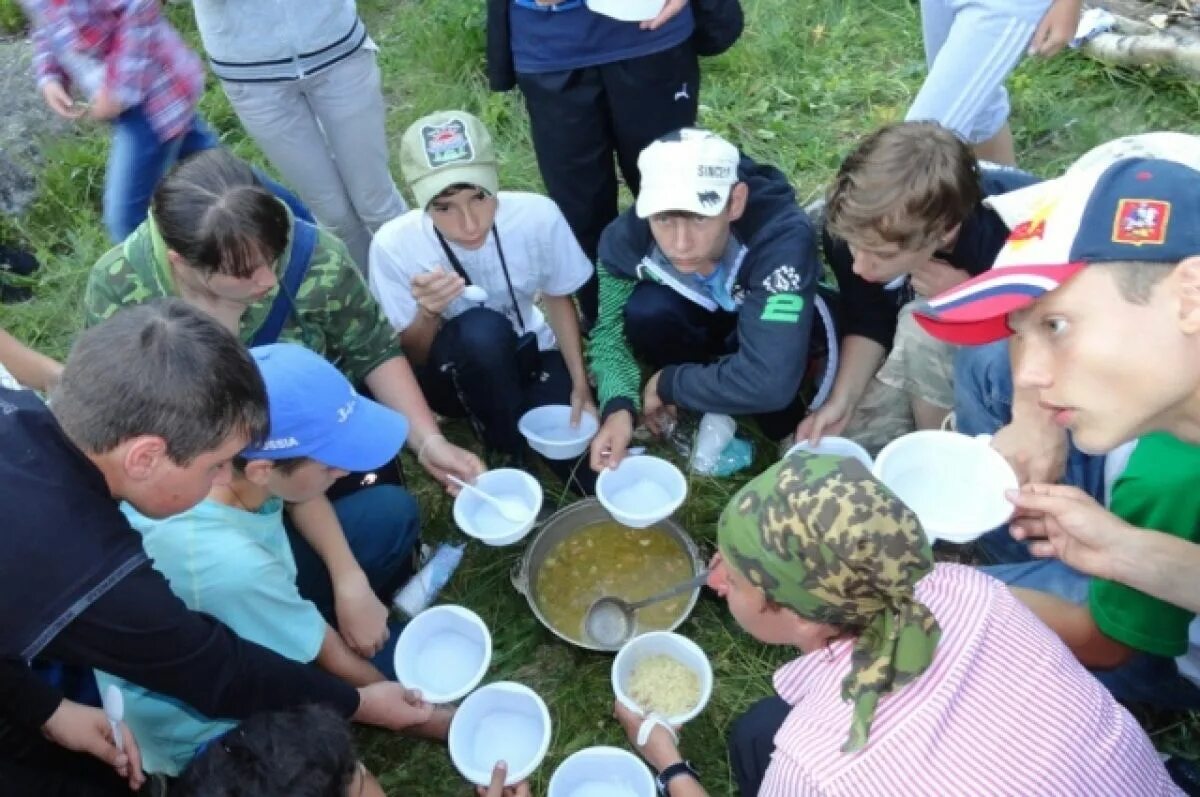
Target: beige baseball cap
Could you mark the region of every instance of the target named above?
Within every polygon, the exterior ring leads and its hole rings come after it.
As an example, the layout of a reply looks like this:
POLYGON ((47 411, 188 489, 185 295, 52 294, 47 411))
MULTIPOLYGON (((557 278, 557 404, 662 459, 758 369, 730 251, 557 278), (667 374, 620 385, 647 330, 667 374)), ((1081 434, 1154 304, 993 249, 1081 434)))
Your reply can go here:
POLYGON ((462 183, 479 186, 494 195, 499 191, 498 165, 491 136, 481 121, 466 111, 452 110, 433 113, 414 122, 403 134, 400 146, 400 165, 404 180, 411 188, 418 206, 423 210, 439 194, 449 186, 462 183))

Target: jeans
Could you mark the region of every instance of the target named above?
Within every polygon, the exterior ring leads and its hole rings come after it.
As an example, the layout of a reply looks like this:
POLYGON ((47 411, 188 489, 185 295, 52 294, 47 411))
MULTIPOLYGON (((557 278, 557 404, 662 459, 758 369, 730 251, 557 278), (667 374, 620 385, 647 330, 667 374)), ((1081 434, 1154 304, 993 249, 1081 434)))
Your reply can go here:
MULTIPOLYGON (((624 311, 626 337, 636 357, 656 371, 666 366, 687 363, 708 363, 737 350, 737 313, 720 310, 711 312, 686 299, 668 287, 653 282, 640 282, 631 294, 624 311)), ((782 410, 760 413, 754 416, 763 434, 771 440, 778 440, 791 433, 807 412, 807 405, 797 384, 791 403, 782 410)))
MULTIPOLYGON (((1092 672, 1110 691, 1116 699, 1124 703, 1138 703, 1176 711, 1200 709, 1200 688, 1181 675, 1173 659, 1136 651, 1131 659, 1116 669, 1092 672)), ((1019 587, 1056 596, 1076 605, 1084 605, 1088 600, 1090 577, 1071 568, 1060 561, 1051 559, 983 567, 983 571, 1011 587, 1019 587)))
MULTIPOLYGON (((107 167, 103 206, 104 224, 113 243, 121 242, 146 219, 151 198, 159 182, 174 164, 198 152, 220 146, 217 136, 200 116, 194 116, 189 128, 182 135, 163 143, 151 127, 139 105, 126 110, 114 121, 111 147, 107 167)), ((255 168, 256 175, 271 192, 287 204, 297 218, 312 222, 312 215, 292 192, 255 168)))
POLYGON ((793 707, 780 697, 773 695, 756 703, 735 721, 731 729, 728 744, 731 769, 741 797, 753 797, 758 794, 775 748, 774 737, 793 707))
MULTIPOLYGON (((954 370, 956 429, 966 435, 992 434, 1012 421, 1013 385, 1008 340, 977 347, 961 347, 955 357, 954 370)), ((1070 443, 1063 483, 1078 487, 1105 504, 1104 456, 1087 454, 1070 443)), ((998 563, 1023 562, 1031 558, 1025 545, 1013 539, 1006 526, 988 533, 976 541, 982 552, 992 561, 998 563)))
MULTIPOLYGON (((419 543, 419 512, 415 499, 402 488, 390 484, 363 489, 334 501, 333 506, 350 548, 375 593, 388 606, 394 594, 413 575, 414 552, 419 543)), ((289 540, 296 561, 298 590, 303 597, 313 602, 332 627, 337 627, 333 588, 329 573, 320 557, 288 520, 287 525, 289 540)), ((392 653, 400 629, 393 625, 388 643, 371 661, 388 678, 395 679, 392 653)))
MULTIPOLYGON (((445 322, 431 345, 427 362, 416 370, 418 381, 430 405, 437 413, 450 417, 468 417, 489 452, 511 459, 518 465, 522 463, 526 442, 517 427, 521 415, 534 407, 569 403, 572 383, 561 353, 557 351, 540 351, 540 375, 534 380, 521 373, 517 358, 518 337, 510 321, 503 314, 481 307, 471 309, 445 322)), ((586 452, 575 460, 543 460, 549 469, 575 493, 585 495, 593 494, 596 475, 589 467, 586 452)))
POLYGON ((159 181, 176 161, 196 152, 218 146, 219 140, 200 116, 195 116, 187 130, 169 141, 161 141, 149 123, 141 106, 133 106, 120 114, 113 122, 111 147, 107 165, 103 206, 104 224, 113 242, 123 241, 146 217, 151 197, 159 181))

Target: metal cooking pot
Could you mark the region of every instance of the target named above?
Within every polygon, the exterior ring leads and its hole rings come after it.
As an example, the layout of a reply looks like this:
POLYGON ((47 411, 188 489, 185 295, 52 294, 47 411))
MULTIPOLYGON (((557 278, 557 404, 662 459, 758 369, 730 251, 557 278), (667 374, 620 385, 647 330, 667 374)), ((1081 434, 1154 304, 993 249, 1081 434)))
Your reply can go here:
MULTIPOLYGON (((512 584, 526 599, 533 613, 543 625, 566 642, 590 650, 613 652, 620 646, 602 646, 567 636, 549 622, 539 606, 533 589, 542 565, 547 555, 558 543, 585 528, 600 522, 611 522, 611 515, 593 498, 588 498, 562 509, 549 518, 527 544, 521 561, 515 565, 511 577, 512 584)), ((695 542, 682 526, 669 518, 651 527, 665 532, 675 539, 692 564, 692 574, 699 574, 706 564, 695 542)), ((690 615, 700 594, 700 587, 692 591, 684 608, 667 630, 674 630, 690 615)))

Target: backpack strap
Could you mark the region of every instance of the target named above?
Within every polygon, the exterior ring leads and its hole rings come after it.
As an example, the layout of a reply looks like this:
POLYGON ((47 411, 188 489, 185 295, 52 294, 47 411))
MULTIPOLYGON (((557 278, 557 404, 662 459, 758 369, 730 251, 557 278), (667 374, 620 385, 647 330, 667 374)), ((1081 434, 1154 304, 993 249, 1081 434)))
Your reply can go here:
POLYGON ((278 339, 288 315, 293 308, 292 297, 296 295, 309 267, 315 247, 318 235, 317 227, 313 224, 298 218, 293 223, 290 256, 277 293, 266 319, 255 333, 250 343, 251 346, 260 346, 275 343, 278 339))

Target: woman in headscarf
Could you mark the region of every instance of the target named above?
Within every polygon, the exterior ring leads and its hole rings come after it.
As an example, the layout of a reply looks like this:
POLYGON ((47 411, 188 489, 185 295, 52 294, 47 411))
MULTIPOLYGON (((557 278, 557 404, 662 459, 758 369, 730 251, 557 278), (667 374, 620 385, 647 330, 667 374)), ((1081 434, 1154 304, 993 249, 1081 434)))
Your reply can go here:
MULTIPOLYGON (((812 794, 837 795, 1151 795, 1178 793, 1144 732, 1130 714, 1076 661, 1066 646, 998 582, 966 566, 934 563, 927 538, 916 516, 856 460, 795 453, 757 477, 736 495, 718 521, 718 552, 709 581, 743 629, 763 643, 798 647, 802 656, 782 667, 773 678, 778 694, 759 703, 735 723, 730 740, 731 762, 742 794, 781 797, 812 794)), ((638 749, 659 773, 670 797, 693 797, 708 794, 683 758, 670 730, 656 725, 638 749)), ((617 705, 617 716, 634 742, 646 721, 617 705)))

